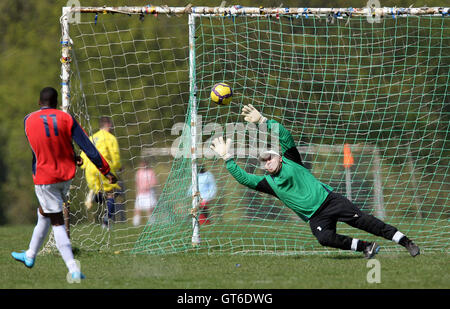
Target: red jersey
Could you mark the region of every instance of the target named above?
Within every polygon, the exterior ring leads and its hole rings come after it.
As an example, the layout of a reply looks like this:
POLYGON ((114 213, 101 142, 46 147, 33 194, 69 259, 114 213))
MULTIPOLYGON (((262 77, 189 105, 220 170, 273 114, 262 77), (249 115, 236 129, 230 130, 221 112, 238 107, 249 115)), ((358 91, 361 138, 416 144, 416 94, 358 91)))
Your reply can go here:
POLYGON ((37 111, 27 115, 24 120, 25 133, 33 153, 32 172, 33 170, 33 180, 36 185, 51 184, 66 181, 72 179, 75 175, 76 169, 75 152, 73 147, 72 140, 76 142, 80 148, 84 151, 90 160, 95 164, 102 174, 107 174, 110 170, 109 165, 94 146, 85 132, 73 117, 69 114, 61 110, 45 107, 37 111))

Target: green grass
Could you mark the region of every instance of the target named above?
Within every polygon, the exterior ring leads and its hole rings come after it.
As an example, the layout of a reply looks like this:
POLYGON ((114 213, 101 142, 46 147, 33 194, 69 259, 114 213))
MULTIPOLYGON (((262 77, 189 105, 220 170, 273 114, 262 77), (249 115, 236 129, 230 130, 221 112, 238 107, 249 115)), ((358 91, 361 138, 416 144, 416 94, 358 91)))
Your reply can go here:
POLYGON ((37 257, 35 266, 28 270, 24 265, 13 260, 10 255, 11 251, 27 248, 34 226, 2 226, 0 230, 0 289, 189 289, 446 289, 450 288, 450 266, 447 252, 426 252, 415 258, 411 258, 407 252, 389 253, 381 253, 376 257, 381 266, 381 283, 368 283, 366 279, 370 269, 367 265, 367 260, 362 258, 360 254, 340 251, 330 254, 287 256, 279 256, 201 255, 193 253, 160 256, 140 254, 135 256, 128 253, 113 254, 79 250, 76 255, 87 278, 79 284, 67 282, 66 277, 67 270, 61 257, 55 253, 37 257))

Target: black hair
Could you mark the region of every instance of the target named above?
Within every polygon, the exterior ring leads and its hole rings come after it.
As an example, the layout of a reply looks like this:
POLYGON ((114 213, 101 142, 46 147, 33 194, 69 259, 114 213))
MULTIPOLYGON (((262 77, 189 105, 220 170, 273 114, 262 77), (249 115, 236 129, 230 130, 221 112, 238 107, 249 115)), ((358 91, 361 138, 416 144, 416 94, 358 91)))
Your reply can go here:
POLYGON ((40 103, 41 105, 50 107, 55 108, 57 107, 58 93, 54 88, 50 87, 46 87, 42 89, 40 93, 40 103))
POLYGON ((112 125, 112 121, 110 117, 108 116, 102 116, 99 121, 100 125, 100 127, 104 127, 107 124, 112 125))

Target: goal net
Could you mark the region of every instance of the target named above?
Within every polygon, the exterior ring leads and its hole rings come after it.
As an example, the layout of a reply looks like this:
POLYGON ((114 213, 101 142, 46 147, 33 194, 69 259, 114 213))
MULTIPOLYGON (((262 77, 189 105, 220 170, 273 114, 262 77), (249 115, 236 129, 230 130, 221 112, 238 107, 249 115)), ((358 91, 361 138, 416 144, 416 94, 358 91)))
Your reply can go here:
MULTIPOLYGON (((450 144, 449 139, 449 86, 450 49, 448 9, 384 9, 376 14, 368 9, 282 9, 244 8, 236 6, 228 8, 172 8, 164 7, 83 9, 79 20, 63 25, 63 72, 68 74, 63 83, 66 106, 90 136, 97 131, 99 116, 111 116, 120 148, 122 168, 119 174, 122 190, 116 193, 116 215, 112 229, 102 229, 100 221, 106 210, 105 204, 95 204, 90 210, 84 204, 88 190, 83 170, 78 171, 70 192, 70 233, 73 246, 84 249, 162 254, 192 251, 211 254, 300 254, 331 251, 320 245, 312 235, 309 226, 275 198, 250 190, 236 182, 226 169, 222 160, 215 157, 209 148, 212 138, 222 135, 232 137, 235 161, 249 173, 264 174, 256 158, 261 150, 276 139, 259 127, 248 125, 240 114, 243 104, 252 104, 268 118, 277 120, 291 132, 306 165, 315 177, 349 198, 360 208, 397 227, 426 250, 447 250, 449 235, 450 144), (136 195, 135 177, 142 159, 147 160, 157 175, 157 205, 149 218, 142 217, 140 225, 133 224, 136 195), (217 188, 214 198, 203 209, 198 180, 200 166, 212 174, 217 188), (211 87, 217 82, 225 82, 232 86, 234 95, 230 106, 220 106, 210 102, 211 87)), ((400 249, 395 244, 338 223, 338 233, 362 239, 379 241, 385 251, 400 249)))

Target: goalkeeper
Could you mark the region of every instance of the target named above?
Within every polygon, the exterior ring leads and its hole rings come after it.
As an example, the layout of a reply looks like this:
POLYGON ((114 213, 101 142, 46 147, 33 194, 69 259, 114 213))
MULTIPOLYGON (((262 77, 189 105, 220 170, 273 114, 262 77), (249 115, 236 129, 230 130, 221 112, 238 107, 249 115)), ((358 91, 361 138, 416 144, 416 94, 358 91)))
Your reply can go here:
POLYGON ((237 165, 229 152, 231 140, 224 141, 222 136, 213 140, 211 147, 226 163, 226 167, 231 174, 239 183, 252 189, 272 195, 279 199, 303 220, 309 223, 312 232, 322 246, 362 252, 366 258, 370 259, 378 253, 380 246, 375 242, 369 242, 336 233, 336 225, 338 221, 346 223, 351 226, 395 242, 405 247, 414 258, 420 253, 419 247, 393 226, 387 224, 373 216, 363 212, 344 196, 333 191, 331 187, 319 181, 304 167, 299 153, 290 132, 275 120, 269 120, 251 105, 243 106, 242 114, 247 122, 262 124, 266 123, 268 133, 278 125, 281 154, 273 150, 269 150, 262 153, 259 158, 268 174, 263 176, 259 175, 249 174, 237 165))

